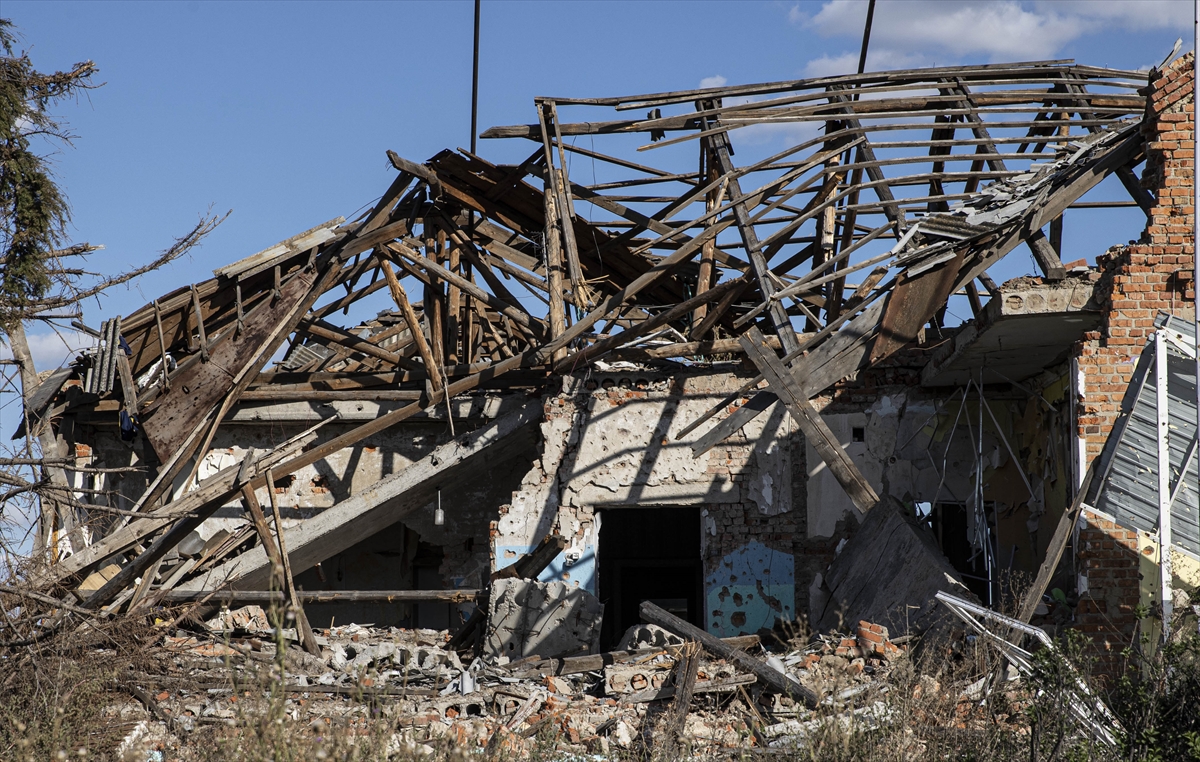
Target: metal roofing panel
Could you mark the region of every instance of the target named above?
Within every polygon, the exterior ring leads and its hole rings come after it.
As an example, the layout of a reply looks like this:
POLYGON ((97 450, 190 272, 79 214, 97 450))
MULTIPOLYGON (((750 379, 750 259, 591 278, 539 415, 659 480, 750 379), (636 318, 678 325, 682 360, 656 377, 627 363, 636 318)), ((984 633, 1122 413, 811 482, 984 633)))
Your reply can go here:
MULTIPOLYGON (((1142 353, 1122 403, 1122 412, 1106 446, 1102 463, 1103 478, 1094 504, 1097 509, 1113 516, 1123 526, 1153 533, 1158 529, 1157 415, 1153 350, 1150 342, 1142 353)), ((1172 485, 1178 480, 1188 446, 1196 431, 1197 418, 1195 373, 1196 362, 1168 342, 1169 447, 1172 485)), ((1172 510, 1172 534, 1174 542, 1192 553, 1200 554, 1200 502, 1198 498, 1196 457, 1188 465, 1182 490, 1172 510)), ((1187 321, 1160 313, 1154 324, 1181 335, 1185 344, 1194 345, 1194 325, 1187 321)))

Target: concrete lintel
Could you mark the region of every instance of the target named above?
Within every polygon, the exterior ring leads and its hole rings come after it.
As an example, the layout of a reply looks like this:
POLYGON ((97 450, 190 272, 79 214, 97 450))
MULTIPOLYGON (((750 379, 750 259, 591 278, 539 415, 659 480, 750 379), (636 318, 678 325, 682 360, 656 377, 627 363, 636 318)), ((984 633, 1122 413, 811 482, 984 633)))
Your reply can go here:
POLYGON ((1077 277, 1050 283, 1021 277, 1004 284, 996 295, 988 301, 978 319, 966 323, 933 357, 922 370, 922 386, 958 386, 977 378, 982 369, 984 383, 1002 383, 1007 380, 1021 381, 1062 360, 1073 343, 1100 324, 1101 312, 1095 300, 1093 282, 1077 277))

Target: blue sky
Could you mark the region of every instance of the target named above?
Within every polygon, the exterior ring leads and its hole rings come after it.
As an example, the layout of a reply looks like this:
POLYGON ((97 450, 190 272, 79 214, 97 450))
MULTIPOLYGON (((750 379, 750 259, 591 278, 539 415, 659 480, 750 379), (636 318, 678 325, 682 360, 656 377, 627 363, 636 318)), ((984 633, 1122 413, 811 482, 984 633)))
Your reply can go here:
MULTIPOLYGON (((104 86, 58 109, 78 137, 73 147, 54 151, 54 167, 73 207, 73 239, 106 245, 90 262, 91 269, 109 273, 146 261, 193 225, 203 211, 234 212, 193 256, 84 306, 89 325, 130 310, 180 285, 210 277, 211 270, 340 214, 348 217, 378 196, 394 175, 383 154, 389 148, 416 161, 469 143, 471 2, 172 2, 65 2, 5 0, 1 13, 16 24, 36 67, 59 70, 85 58, 96 61, 104 86)), ((512 2, 484 0, 479 126, 533 121, 534 95, 599 96, 774 80, 854 71, 867 2, 512 2)), ((1192 2, 1177 2, 892 2, 881 0, 876 15, 868 69, 1061 58, 1114 68, 1142 68, 1162 61, 1180 35, 1191 49, 1192 2)), ((1066 259, 1094 255, 1139 233, 1137 212, 1088 212, 1077 221, 1068 216, 1066 259)), ((67 349, 43 327, 30 329, 39 369, 55 367, 67 349)), ((525 141, 480 141, 480 154, 495 161, 520 160, 532 149, 525 141)), ((1010 257, 1008 278, 1033 267, 1021 250, 1010 257)), ((764 134, 765 147, 788 136, 764 134)), ((1100 188, 1099 193, 1123 198, 1120 189, 1100 188)))

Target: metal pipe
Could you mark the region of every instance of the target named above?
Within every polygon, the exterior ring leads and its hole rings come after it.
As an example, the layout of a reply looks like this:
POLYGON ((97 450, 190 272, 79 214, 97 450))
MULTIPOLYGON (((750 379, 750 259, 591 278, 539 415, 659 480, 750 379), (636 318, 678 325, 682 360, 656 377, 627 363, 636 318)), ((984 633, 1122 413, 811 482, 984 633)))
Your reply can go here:
POLYGON ((470 149, 472 154, 477 154, 476 146, 477 140, 478 90, 479 55, 480 29, 480 20, 481 0, 475 0, 474 7, 474 30, 473 53, 472 88, 470 149))
POLYGON ((858 67, 858 74, 863 74, 865 70, 865 66, 871 31, 876 0, 870 0, 866 17, 858 67))

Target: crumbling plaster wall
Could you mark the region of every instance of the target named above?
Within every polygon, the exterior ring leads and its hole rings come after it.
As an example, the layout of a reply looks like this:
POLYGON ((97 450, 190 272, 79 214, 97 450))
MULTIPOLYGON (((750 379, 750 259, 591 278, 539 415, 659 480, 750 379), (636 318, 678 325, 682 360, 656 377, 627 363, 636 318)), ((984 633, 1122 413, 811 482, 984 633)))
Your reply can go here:
MULTIPOLYGON (((1055 368, 1026 383, 1040 393, 1036 398, 989 391, 982 408, 977 391, 964 397, 961 390, 941 391, 905 385, 873 386, 868 379, 850 381, 835 388, 833 395, 821 401, 823 417, 878 494, 894 496, 904 505, 941 502, 973 504, 977 462, 982 451, 982 486, 985 505, 995 507, 997 557, 1007 569, 1034 571, 1066 504, 1071 468, 1066 421, 1068 379, 1065 368, 1055 368)), ((808 523, 810 536, 846 539, 857 523, 852 503, 810 445, 808 449, 808 523)))
MULTIPOLYGON (((701 510, 707 627, 720 635, 751 632, 808 611, 809 583, 831 563, 838 546, 852 535, 859 521, 852 504, 780 404, 698 459, 689 446, 709 428, 707 424, 678 441, 677 432, 746 381, 743 375, 724 373, 664 376, 646 373, 570 377, 559 394, 544 399, 543 451, 497 519, 492 538, 495 569, 509 565, 553 530, 568 538, 569 547, 542 575, 543 581, 560 580, 605 597, 598 587, 598 510, 621 507, 694 506, 701 510)), ((918 367, 879 386, 872 377, 853 378, 835 388, 833 395, 816 401, 823 417, 880 495, 891 494, 906 504, 938 501, 969 502, 974 489, 979 401, 915 385, 918 367)), ((984 499, 998 508, 999 557, 1016 569, 1033 570, 1061 512, 1068 479, 1063 418, 1053 418, 1039 399, 1012 395, 989 400, 983 432, 984 499)), ((1065 409, 1066 372, 1059 368, 1034 385, 1065 409)))
POLYGON ((541 575, 544 580, 558 579, 598 594, 598 532, 597 509, 692 505, 701 512, 707 625, 712 632, 735 634, 772 626, 777 616, 791 621, 797 610, 795 575, 797 543, 805 539, 805 518, 794 502, 794 455, 802 441, 782 407, 758 418, 734 437, 696 459, 689 446, 709 428, 708 424, 680 439, 675 438, 682 429, 746 381, 745 376, 729 373, 663 375, 650 373, 579 375, 566 378, 562 392, 545 400, 544 451, 508 504, 503 506, 492 537, 496 569, 511 564, 553 529, 569 539, 569 548, 541 575))

